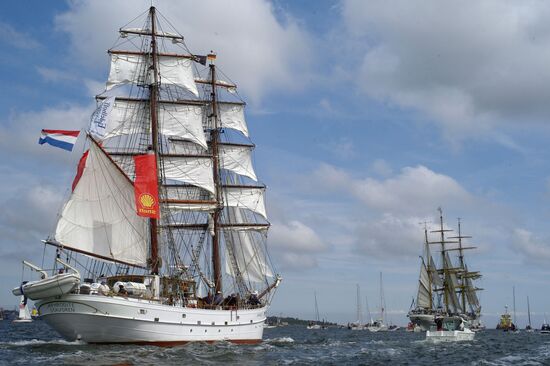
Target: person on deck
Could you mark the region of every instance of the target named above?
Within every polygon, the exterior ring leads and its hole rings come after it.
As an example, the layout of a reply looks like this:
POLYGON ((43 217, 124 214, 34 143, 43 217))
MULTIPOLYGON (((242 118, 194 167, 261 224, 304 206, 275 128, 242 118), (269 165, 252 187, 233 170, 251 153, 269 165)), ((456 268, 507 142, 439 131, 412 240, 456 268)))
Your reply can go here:
POLYGON ((213 305, 220 305, 222 303, 224 299, 222 294, 221 291, 217 291, 215 296, 214 297, 213 301, 213 305))
POLYGON ((125 289, 123 285, 119 285, 119 289, 118 294, 119 296, 128 297, 128 293, 126 289, 125 289))
POLYGON ((110 291, 110 287, 107 284, 105 279, 104 278, 101 282, 100 286, 98 288, 98 293, 101 295, 107 296, 108 295, 110 291))
POLYGON ((258 298, 258 293, 257 291, 253 291, 250 296, 248 300, 248 304, 255 306, 261 304, 260 300, 258 298))

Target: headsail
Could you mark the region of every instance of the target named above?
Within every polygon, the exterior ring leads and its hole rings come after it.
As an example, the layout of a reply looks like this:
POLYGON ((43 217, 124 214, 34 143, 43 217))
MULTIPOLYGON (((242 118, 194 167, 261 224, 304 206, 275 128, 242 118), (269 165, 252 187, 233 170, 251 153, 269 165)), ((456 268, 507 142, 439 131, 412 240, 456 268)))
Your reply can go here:
POLYGON ((56 228, 55 239, 58 243, 66 247, 82 251, 106 259, 144 266, 147 260, 148 236, 148 230, 147 221, 137 215, 135 210, 133 185, 128 179, 103 151, 96 144, 92 142, 82 175, 68 201, 64 206, 56 228))

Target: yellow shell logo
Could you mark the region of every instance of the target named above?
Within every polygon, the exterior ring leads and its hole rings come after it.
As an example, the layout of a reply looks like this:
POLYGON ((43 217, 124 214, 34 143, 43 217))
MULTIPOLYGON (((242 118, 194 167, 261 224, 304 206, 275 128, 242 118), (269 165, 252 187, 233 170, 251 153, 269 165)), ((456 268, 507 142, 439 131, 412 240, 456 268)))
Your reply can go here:
POLYGON ((155 203, 155 199, 154 198, 151 194, 145 193, 140 196, 140 202, 144 207, 148 208, 152 207, 155 203))

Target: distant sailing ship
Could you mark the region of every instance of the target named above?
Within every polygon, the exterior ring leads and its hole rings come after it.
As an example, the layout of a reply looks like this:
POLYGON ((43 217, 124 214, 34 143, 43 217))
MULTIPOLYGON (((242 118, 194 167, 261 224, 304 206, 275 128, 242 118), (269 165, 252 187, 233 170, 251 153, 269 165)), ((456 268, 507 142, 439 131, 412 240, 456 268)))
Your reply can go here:
MULTIPOLYGON (((356 286, 356 321, 351 323, 348 323, 348 329, 353 330, 365 330, 366 328, 365 324, 363 322, 363 314, 361 306, 360 293, 360 288, 358 283, 356 286)), ((366 302, 368 308, 368 303, 366 300, 366 302)))
POLYGON ((19 309, 17 317, 13 321, 13 323, 28 323, 33 321, 33 320, 29 311, 27 303, 27 299, 25 296, 21 296, 20 300, 19 309))
POLYGON ((375 321, 370 320, 372 322, 367 325, 367 329, 372 332, 387 331, 388 327, 386 324, 386 319, 385 314, 386 306, 383 288, 382 277, 382 272, 380 272, 379 292, 380 298, 380 318, 375 321))
POLYGON ((268 223, 264 202, 265 185, 259 183, 253 168, 251 155, 255 145, 251 143, 244 115, 245 104, 236 93, 236 85, 226 79, 214 64, 215 55, 201 56, 190 53, 183 42, 183 37, 168 24, 159 24, 160 15, 154 6, 141 15, 138 26, 120 29, 119 49, 110 49, 111 66, 106 91, 96 97, 98 108, 91 121, 101 119, 85 138, 86 151, 80 161, 70 197, 63 207, 53 236, 44 241, 56 249, 53 273, 28 262, 23 263, 41 274, 41 279, 25 283, 13 290, 16 295, 25 295, 34 300, 41 317, 66 339, 97 343, 181 344, 191 341, 210 341, 225 340, 237 343, 256 343, 261 341, 268 307, 281 278, 273 270, 266 246, 268 223))
POLYGON ((468 327, 475 328, 480 325, 479 321, 481 313, 481 307, 476 293, 481 289, 475 286, 473 281, 481 277, 478 271, 469 271, 465 260, 464 251, 475 247, 467 247, 463 245, 463 240, 471 236, 463 236, 461 232, 461 221, 458 219, 458 236, 446 238, 445 233, 452 231, 444 228, 442 209, 439 209, 440 217, 440 229, 431 231, 439 234, 439 241, 429 241, 427 226, 424 230, 425 237, 424 252, 421 261, 418 290, 416 300, 408 314, 410 321, 424 330, 429 330, 436 327, 436 318, 459 318, 463 320, 447 321, 448 324, 461 324, 465 322, 468 327), (441 254, 440 262, 438 267, 431 253, 430 245, 436 245, 441 254), (458 263, 453 263, 449 252, 458 252, 458 263))
POLYGON ((311 321, 307 326, 307 329, 313 330, 314 329, 326 329, 326 327, 323 321, 323 324, 321 324, 319 312, 317 299, 316 292, 314 292, 315 313, 315 321, 311 321))

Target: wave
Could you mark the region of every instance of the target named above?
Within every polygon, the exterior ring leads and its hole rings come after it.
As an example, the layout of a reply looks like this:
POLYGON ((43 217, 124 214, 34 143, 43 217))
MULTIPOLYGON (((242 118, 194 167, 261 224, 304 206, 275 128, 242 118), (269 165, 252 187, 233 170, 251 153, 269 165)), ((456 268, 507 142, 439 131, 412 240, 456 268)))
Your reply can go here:
POLYGON ((83 345, 86 343, 79 341, 72 341, 72 342, 61 339, 51 340, 47 340, 32 339, 30 340, 23 340, 7 342, 0 342, 0 346, 22 346, 45 345, 83 345))
POLYGON ((294 339, 290 337, 278 337, 280 338, 266 339, 263 341, 266 343, 271 343, 269 344, 276 343, 274 344, 285 343, 295 343, 294 339))

